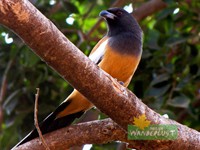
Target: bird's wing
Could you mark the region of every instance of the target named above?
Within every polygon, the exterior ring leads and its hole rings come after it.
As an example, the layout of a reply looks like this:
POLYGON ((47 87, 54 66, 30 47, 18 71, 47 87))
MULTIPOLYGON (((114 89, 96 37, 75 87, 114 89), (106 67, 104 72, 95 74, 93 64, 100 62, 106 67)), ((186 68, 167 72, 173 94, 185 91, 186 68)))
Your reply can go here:
POLYGON ((93 49, 90 54, 89 57, 94 63, 98 64, 102 59, 104 55, 108 41, 108 37, 106 36, 100 40, 93 49))

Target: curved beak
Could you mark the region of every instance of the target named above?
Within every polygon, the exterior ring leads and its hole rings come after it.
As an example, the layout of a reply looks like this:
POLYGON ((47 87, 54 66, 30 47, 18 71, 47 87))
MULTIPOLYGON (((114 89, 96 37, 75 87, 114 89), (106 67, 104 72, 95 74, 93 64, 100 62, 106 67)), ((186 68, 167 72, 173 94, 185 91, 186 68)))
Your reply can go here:
POLYGON ((101 11, 99 15, 102 17, 106 19, 106 18, 113 19, 117 16, 115 15, 114 14, 109 12, 110 11, 104 10, 102 11, 101 11))

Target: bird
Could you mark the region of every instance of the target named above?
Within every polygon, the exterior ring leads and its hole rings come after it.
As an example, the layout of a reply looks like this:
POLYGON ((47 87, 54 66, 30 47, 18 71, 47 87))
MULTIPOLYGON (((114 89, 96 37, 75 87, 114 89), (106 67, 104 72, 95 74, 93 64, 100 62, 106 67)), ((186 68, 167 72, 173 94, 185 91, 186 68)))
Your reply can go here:
MULTIPOLYGON (((126 88, 129 84, 136 70, 141 59, 142 53, 142 38, 143 34, 142 30, 140 26, 136 20, 132 15, 122 8, 110 8, 106 10, 101 11, 99 15, 104 19, 107 25, 107 32, 105 36, 96 44, 89 55, 89 59, 90 59, 103 70, 109 74, 118 81, 123 83, 126 88)), ((56 108, 54 112, 47 116, 39 125, 42 135, 53 131, 70 125, 76 118, 80 118, 85 112, 93 107, 93 104, 85 97, 75 89, 57 108, 56 108)), ((36 128, 17 144, 14 148, 35 138, 39 136, 38 135, 36 128)))

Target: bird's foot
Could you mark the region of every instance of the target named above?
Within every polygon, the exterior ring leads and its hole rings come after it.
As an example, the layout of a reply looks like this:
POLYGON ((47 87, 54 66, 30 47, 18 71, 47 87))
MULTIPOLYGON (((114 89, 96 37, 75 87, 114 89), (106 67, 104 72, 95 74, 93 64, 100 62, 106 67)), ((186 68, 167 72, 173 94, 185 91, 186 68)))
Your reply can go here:
POLYGON ((118 81, 118 83, 124 86, 124 82, 122 81, 118 81))

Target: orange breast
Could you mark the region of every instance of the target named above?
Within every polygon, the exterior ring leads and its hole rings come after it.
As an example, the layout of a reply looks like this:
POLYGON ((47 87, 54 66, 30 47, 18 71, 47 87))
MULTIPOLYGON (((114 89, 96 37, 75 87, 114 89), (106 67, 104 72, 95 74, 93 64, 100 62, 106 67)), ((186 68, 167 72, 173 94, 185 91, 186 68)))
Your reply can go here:
POLYGON ((122 54, 118 52, 108 49, 108 46, 107 48, 102 61, 101 61, 99 65, 100 67, 101 68, 119 81, 121 81, 125 83, 125 86, 128 86, 130 79, 134 73, 137 68, 138 65, 141 57, 141 55, 137 56, 132 55, 122 54))

